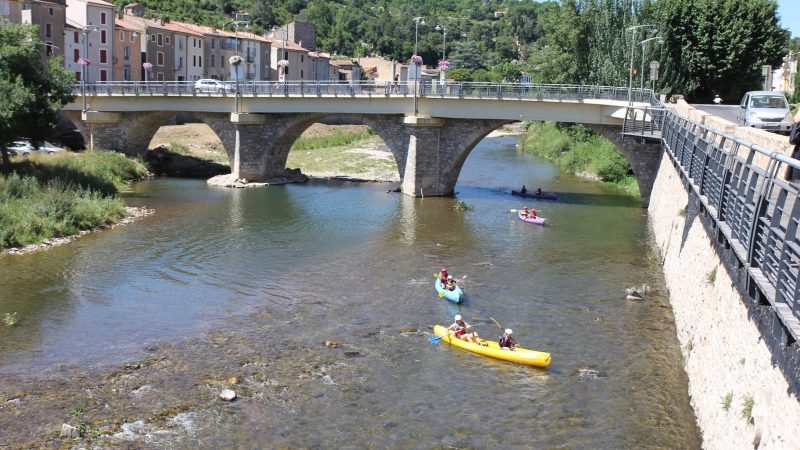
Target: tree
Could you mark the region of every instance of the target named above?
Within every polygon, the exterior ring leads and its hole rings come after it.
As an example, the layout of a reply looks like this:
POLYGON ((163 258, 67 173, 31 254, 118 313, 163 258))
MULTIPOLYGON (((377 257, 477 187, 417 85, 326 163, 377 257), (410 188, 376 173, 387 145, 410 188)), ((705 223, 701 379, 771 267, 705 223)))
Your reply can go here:
POLYGON ((61 57, 48 58, 46 66, 41 66, 39 48, 42 44, 38 38, 38 27, 29 25, 9 24, 0 27, 0 106, 0 150, 2 154, 4 174, 10 173, 11 167, 7 144, 25 137, 34 144, 38 144, 50 135, 57 122, 57 115, 64 104, 73 101, 75 97, 72 92, 75 82, 75 76, 61 66, 61 57))
POLYGON ((521 72, 519 66, 515 64, 506 62, 493 67, 492 72, 497 73, 502 79, 502 81, 509 82, 518 82, 521 76, 521 72))
POLYGON ((779 25, 776 2, 769 0, 662 0, 657 3, 660 35, 664 36, 664 60, 661 66, 662 84, 666 89, 692 95, 699 102, 709 101, 717 94, 724 98, 740 98, 747 91, 757 89, 762 84, 761 66, 766 64, 780 67, 784 50, 788 47, 787 34, 779 25))
POLYGON ((450 54, 449 61, 454 68, 462 68, 473 71, 483 66, 481 56, 476 47, 476 44, 473 40, 468 42, 459 42, 455 44, 455 48, 450 54))
POLYGON ((456 69, 451 69, 446 72, 447 79, 452 79, 458 82, 469 82, 473 81, 471 73, 467 69, 461 68, 454 68, 456 69))

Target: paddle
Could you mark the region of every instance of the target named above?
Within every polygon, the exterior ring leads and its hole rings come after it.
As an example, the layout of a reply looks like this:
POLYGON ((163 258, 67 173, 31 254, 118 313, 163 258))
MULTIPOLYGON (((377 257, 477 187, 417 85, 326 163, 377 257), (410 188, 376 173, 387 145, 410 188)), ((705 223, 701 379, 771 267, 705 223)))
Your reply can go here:
MULTIPOLYGON (((442 298, 443 298, 446 292, 447 288, 446 287, 439 293, 439 297, 442 298)), ((467 278, 467 275, 466 275, 454 283, 456 283, 457 284, 467 278)))
MULTIPOLYGON (((511 209, 510 212, 516 212, 521 211, 516 209, 511 209)), ((537 210, 539 209, 535 210, 534 211, 538 213, 542 212, 542 210, 537 210)))

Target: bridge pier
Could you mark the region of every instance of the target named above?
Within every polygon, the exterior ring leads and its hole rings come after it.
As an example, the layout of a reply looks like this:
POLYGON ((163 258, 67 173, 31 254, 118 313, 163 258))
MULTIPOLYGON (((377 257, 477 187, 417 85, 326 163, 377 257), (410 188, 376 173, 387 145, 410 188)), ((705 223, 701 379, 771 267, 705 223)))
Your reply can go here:
POLYGON ((590 124, 585 124, 610 140, 618 148, 625 157, 631 166, 638 184, 643 207, 648 208, 651 194, 660 165, 663 151, 660 143, 651 144, 647 143, 637 143, 630 137, 623 142, 620 128, 617 126, 590 124))

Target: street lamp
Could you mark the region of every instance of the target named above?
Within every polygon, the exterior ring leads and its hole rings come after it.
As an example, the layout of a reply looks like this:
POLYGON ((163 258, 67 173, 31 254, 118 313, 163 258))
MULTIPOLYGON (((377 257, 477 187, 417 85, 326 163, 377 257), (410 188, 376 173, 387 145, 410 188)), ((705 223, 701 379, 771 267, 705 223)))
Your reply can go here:
MULTIPOLYGON (((270 37, 274 37, 276 31, 281 31, 282 40, 281 53, 280 53, 278 61, 276 61, 276 69, 278 72, 279 82, 283 81, 285 83, 284 66, 280 64, 283 60, 284 48, 286 45, 286 36, 287 30, 281 27, 274 26, 271 30, 270 37), (280 78, 283 74, 283 79, 280 78)), ((285 62, 288 66, 288 57, 285 62)))
MULTIPOLYGON (((240 43, 238 37, 238 29, 241 24, 244 24, 243 28, 249 28, 249 21, 235 21, 228 24, 229 25, 233 25, 235 28, 236 50, 237 64, 232 64, 235 72, 235 110, 238 115, 239 111, 239 69, 242 64, 238 57, 239 57, 240 43)), ((249 49, 248 51, 248 57, 249 55, 249 49)))
POLYGON ((437 24, 435 28, 435 30, 439 31, 443 31, 443 52, 442 61, 446 60, 446 39, 447 29, 443 26, 441 24, 437 24))
POLYGON ((650 24, 647 25, 640 25, 627 28, 627 31, 632 31, 632 38, 631 57, 629 69, 629 82, 628 97, 629 105, 632 105, 633 101, 632 94, 633 62, 634 54, 635 50, 636 36, 637 29, 649 27, 651 28, 651 34, 656 34, 657 30, 654 25, 650 24))
POLYGON ((642 59, 640 77, 640 90, 643 90, 644 64, 645 58, 645 48, 648 42, 652 41, 657 40, 659 45, 664 45, 664 40, 660 37, 654 37, 652 38, 646 39, 638 43, 642 45, 642 59))
POLYGON ((80 27, 82 35, 84 50, 84 56, 83 58, 87 63, 80 62, 83 67, 81 79, 81 83, 83 102, 83 112, 87 111, 86 89, 85 85, 88 74, 88 62, 90 61, 88 57, 88 43, 87 34, 92 31, 99 32, 99 27, 95 26, 93 29, 72 19, 66 18, 80 27))
MULTIPOLYGON (((417 115, 418 107, 418 92, 419 80, 421 77, 421 63, 415 63, 415 74, 414 97, 414 117, 418 116, 417 115)), ((413 19, 415 23, 415 40, 414 55, 417 56, 418 44, 418 29, 419 25, 425 25, 426 23, 423 17, 417 17, 413 19)))

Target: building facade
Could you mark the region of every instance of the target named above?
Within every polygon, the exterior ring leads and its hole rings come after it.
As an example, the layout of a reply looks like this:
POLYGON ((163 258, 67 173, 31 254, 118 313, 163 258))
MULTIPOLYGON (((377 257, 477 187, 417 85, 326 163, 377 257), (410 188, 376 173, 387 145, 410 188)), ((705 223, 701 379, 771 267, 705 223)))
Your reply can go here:
POLYGON ((113 4, 100 0, 66 0, 67 7, 66 12, 67 21, 82 29, 80 36, 82 48, 80 56, 88 59, 90 64, 83 68, 88 83, 113 81, 113 70, 114 44, 113 44, 115 8, 113 4))
POLYGON ((38 35, 43 44, 40 50, 41 54, 41 62, 44 67, 48 58, 55 55, 64 55, 66 11, 66 0, 30 0, 22 5, 21 16, 21 22, 37 25, 39 28, 38 35))
POLYGON ((113 67, 114 65, 114 80, 119 81, 136 81, 140 80, 142 67, 141 56, 141 40, 144 35, 137 32, 137 28, 119 19, 115 19, 114 54, 113 67))

